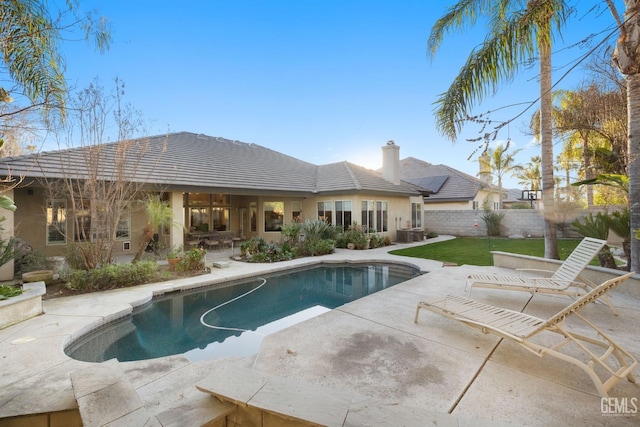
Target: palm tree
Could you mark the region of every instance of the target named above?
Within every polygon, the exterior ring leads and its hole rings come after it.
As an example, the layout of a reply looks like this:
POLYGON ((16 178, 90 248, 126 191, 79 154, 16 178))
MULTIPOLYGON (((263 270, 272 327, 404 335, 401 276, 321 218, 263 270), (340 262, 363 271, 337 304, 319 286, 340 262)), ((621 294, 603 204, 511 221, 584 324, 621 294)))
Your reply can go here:
MULTIPOLYGON (((567 157, 580 154, 576 159, 581 161, 583 179, 591 179, 598 173, 625 173, 627 160, 626 151, 626 101, 622 96, 622 91, 612 89, 612 83, 606 88, 602 83, 592 82, 585 88, 572 91, 558 91, 559 106, 554 112, 554 120, 556 131, 566 137, 563 152, 567 157)), ((587 187, 587 206, 592 206, 594 202, 592 187, 587 187)))
POLYGON ((515 150, 510 153, 507 153, 506 148, 502 145, 498 145, 494 150, 487 150, 487 160, 489 169, 493 175, 497 178, 497 182, 499 194, 499 201, 498 205, 501 210, 502 208, 503 194, 503 183, 502 185, 503 177, 507 174, 513 174, 521 170, 522 166, 515 164, 515 156, 520 150, 515 150))
POLYGON ((559 30, 566 21, 567 6, 563 0, 528 0, 523 10, 521 1, 507 1, 503 0, 483 1, 461 0, 449 8, 433 27, 428 42, 428 50, 431 55, 435 54, 447 32, 462 29, 475 24, 479 16, 488 16, 490 28, 488 36, 479 48, 473 50, 448 90, 440 96, 436 103, 436 124, 439 130, 451 140, 455 140, 465 120, 470 117, 469 111, 475 102, 479 102, 487 93, 496 92, 500 83, 513 77, 520 67, 538 53, 540 61, 540 97, 541 101, 540 128, 542 188, 545 211, 545 258, 559 258, 554 217, 554 189, 551 108, 551 46, 553 31, 559 30))
POLYGON ((520 180, 519 183, 520 184, 531 190, 536 191, 540 189, 541 175, 540 166, 541 160, 540 156, 533 156, 529 164, 523 167, 516 173, 516 177, 520 180))
MULTIPOLYGON (((76 11, 77 2, 73 0, 66 0, 66 11, 62 6, 57 10, 45 0, 13 0, 3 1, 0 10, 0 50, 5 68, 11 79, 20 86, 34 106, 42 107, 48 113, 53 107, 63 112, 67 90, 63 72, 64 61, 57 44, 64 38, 63 33, 77 28, 94 39, 97 48, 102 51, 108 47, 110 40, 110 33, 107 27, 107 21, 103 19, 94 20, 91 15, 79 16, 76 11)), ((0 86, 0 103, 12 102, 9 89, 0 86)))
POLYGON ((630 271, 640 271, 640 241, 636 231, 640 229, 640 22, 637 18, 640 14, 640 0, 625 0, 624 22, 621 18, 612 0, 606 1, 618 25, 620 36, 613 55, 613 59, 620 72, 626 76, 628 120, 628 163, 627 167, 629 182, 629 197, 631 214, 630 227, 636 234, 631 241, 630 271))
POLYGON ((150 243, 159 227, 165 227, 171 225, 173 222, 173 212, 168 202, 162 200, 158 194, 149 194, 146 203, 146 213, 148 218, 148 222, 143 229, 143 237, 137 252, 132 262, 140 261, 144 252, 148 245, 150 243))

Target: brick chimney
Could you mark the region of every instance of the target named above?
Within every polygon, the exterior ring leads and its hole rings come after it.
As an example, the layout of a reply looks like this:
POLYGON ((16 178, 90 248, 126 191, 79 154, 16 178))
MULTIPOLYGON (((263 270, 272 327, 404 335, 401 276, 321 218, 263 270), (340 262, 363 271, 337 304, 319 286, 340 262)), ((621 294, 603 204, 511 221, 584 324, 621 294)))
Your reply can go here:
POLYGON ((389 140, 386 145, 382 147, 383 160, 382 173, 384 179, 396 185, 400 185, 399 156, 400 147, 396 145, 393 140, 389 140))

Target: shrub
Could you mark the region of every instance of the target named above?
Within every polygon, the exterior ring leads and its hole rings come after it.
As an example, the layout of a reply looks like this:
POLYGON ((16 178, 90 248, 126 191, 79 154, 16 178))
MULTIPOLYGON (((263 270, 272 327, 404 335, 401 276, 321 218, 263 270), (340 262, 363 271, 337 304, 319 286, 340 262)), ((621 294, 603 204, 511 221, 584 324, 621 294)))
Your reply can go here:
POLYGON ((291 223, 283 226, 282 225, 281 232, 285 237, 285 241, 290 245, 293 246, 298 244, 299 238, 302 228, 302 224, 295 221, 291 223))
POLYGON ((341 234, 342 234, 343 229, 341 226, 335 225, 329 225, 324 231, 321 236, 323 239, 328 240, 333 240, 335 241, 337 237, 341 234))
POLYGON ((334 241, 335 243, 335 247, 340 248, 346 248, 348 243, 346 234, 344 233, 339 233, 336 237, 334 241))
POLYGON ((70 269, 81 270, 87 269, 82 256, 82 254, 78 246, 79 245, 68 245, 66 249, 65 258, 66 262, 70 269))
POLYGON ((16 257, 15 266, 15 272, 17 276, 23 273, 40 270, 44 270, 51 269, 51 263, 43 252, 37 249, 33 249, 29 252, 25 253, 19 257, 16 257))
POLYGON ((185 252, 175 267, 176 271, 180 271, 184 272, 189 271, 198 271, 203 270, 205 266, 204 262, 206 255, 206 250, 199 247, 195 247, 185 252))
POLYGON ((344 247, 349 243, 352 243, 359 247, 362 247, 366 245, 368 238, 364 231, 362 227, 355 222, 343 233, 343 238, 346 243, 344 247))
POLYGON ((385 239, 381 236, 379 234, 375 233, 370 235, 370 248, 377 248, 385 246, 385 239))
POLYGON ((157 266, 155 262, 150 262, 145 261, 141 262, 128 264, 112 264, 90 270, 71 270, 67 277, 66 287, 72 290, 79 291, 92 291, 112 289, 133 286, 148 282, 153 276, 157 270, 157 266))
POLYGON ((22 294, 22 289, 19 287, 6 285, 2 285, 1 287, 0 285, 0 300, 3 300, 22 294))
MULTIPOLYGON (((0 237, 0 265, 3 265, 9 262, 14 260, 16 247, 15 240, 12 236, 8 241, 5 241, 0 237)), ((5 217, 0 217, 0 236, 4 233, 4 228, 1 224, 5 221, 5 217)))
POLYGON ((482 220, 483 220, 487 228, 487 236, 500 236, 500 228, 501 222, 504 217, 504 213, 488 212, 482 216, 482 220))
POLYGON ((608 238, 610 223, 610 218, 607 214, 599 213, 595 216, 591 213, 583 218, 584 224, 578 219, 574 220, 571 224, 577 232, 586 237, 591 237, 604 240, 608 238))
POLYGON ((266 244, 265 240, 261 237, 256 236, 249 240, 241 244, 241 255, 247 257, 258 252, 262 251, 262 250, 266 244))
POLYGON ((301 225, 301 230, 305 237, 305 243, 311 241, 316 241, 325 238, 328 234, 333 232, 330 225, 326 222, 321 220, 305 220, 301 225))
POLYGON ((288 260, 292 259, 292 251, 284 251, 278 244, 270 242, 272 243, 267 243, 262 247, 260 251, 256 253, 248 254, 246 258, 248 262, 259 263, 257 262, 267 263, 288 260))
POLYGON ((289 245, 285 243, 282 247, 275 243, 267 243, 260 237, 255 237, 241 245, 241 254, 246 258, 247 262, 256 263, 276 262, 293 259, 293 253, 294 253, 289 245))
MULTIPOLYGON (((610 227, 611 219, 607 213, 598 213, 595 217, 591 212, 589 215, 583 218, 584 223, 582 223, 577 219, 571 223, 571 224, 577 232, 586 237, 591 237, 603 240, 607 240, 610 227)), ((601 266, 608 268, 616 269, 617 265, 608 245, 605 244, 603 248, 598 254, 598 258, 601 266)))
POLYGON ((323 239, 310 242, 305 244, 306 251, 311 255, 314 256, 329 254, 333 252, 335 248, 335 241, 328 239, 323 239))

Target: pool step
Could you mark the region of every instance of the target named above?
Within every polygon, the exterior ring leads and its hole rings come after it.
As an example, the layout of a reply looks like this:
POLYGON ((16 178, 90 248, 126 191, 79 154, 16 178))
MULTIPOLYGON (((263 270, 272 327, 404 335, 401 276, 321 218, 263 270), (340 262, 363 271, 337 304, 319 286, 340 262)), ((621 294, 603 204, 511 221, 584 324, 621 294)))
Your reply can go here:
POLYGON ((234 412, 236 406, 230 403, 224 403, 207 395, 198 394, 182 400, 176 406, 168 408, 162 408, 162 412, 155 414, 151 413, 145 406, 145 402, 139 395, 129 380, 120 372, 107 364, 100 364, 70 373, 75 397, 77 401, 83 426, 125 425, 150 427, 193 426, 226 427, 226 416, 234 412))
POLYGON ((196 384, 196 388, 221 400, 239 406, 234 416, 238 425, 307 425, 342 426, 347 416, 350 406, 356 395, 342 390, 329 389, 289 379, 274 376, 248 368, 226 369, 225 365, 212 367, 210 374, 196 384))
MULTIPOLYGON (((460 425, 456 417, 445 413, 434 412, 424 408, 416 408, 399 405, 397 401, 369 397, 343 389, 333 389, 288 378, 284 378, 249 368, 236 366, 231 369, 224 362, 210 367, 208 375, 196 384, 196 388, 215 397, 219 400, 237 405, 236 411, 227 421, 227 427, 239 426, 288 427, 325 426, 329 427, 358 426, 420 426, 433 425, 454 427, 460 425)), ((464 425, 479 425, 477 419, 464 425)))
POLYGON ((160 413, 156 414, 156 417, 163 427, 203 426, 212 427, 227 427, 226 417, 231 414, 236 410, 236 405, 222 402, 209 395, 199 394, 181 401, 180 405, 167 409, 160 413))
POLYGON ((76 371, 71 373, 71 380, 75 397, 77 402, 84 427, 101 426, 117 421, 118 425, 162 426, 156 417, 149 413, 145 407, 144 402, 131 384, 121 373, 106 365, 100 364, 76 371))

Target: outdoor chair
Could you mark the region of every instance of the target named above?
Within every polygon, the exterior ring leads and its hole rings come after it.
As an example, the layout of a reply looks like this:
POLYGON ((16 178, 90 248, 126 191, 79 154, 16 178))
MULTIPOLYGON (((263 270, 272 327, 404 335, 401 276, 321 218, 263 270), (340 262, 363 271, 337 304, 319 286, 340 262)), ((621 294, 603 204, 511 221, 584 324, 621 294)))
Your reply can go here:
POLYGON ((620 379, 627 378, 630 382, 635 383, 633 372, 638 363, 635 357, 616 343, 602 330, 580 313, 583 308, 601 298, 610 290, 636 273, 632 272, 606 281, 593 289, 553 316, 546 320, 523 313, 481 303, 462 297, 450 295, 431 301, 418 302, 414 322, 417 323, 420 309, 425 309, 463 323, 484 333, 491 334, 513 341, 539 357, 551 356, 573 364, 584 370, 592 380, 600 396, 608 398, 608 392, 620 379), (578 334, 565 327, 568 320, 578 318, 593 332, 592 336, 578 334), (533 339, 546 332, 555 332, 564 338, 558 343, 548 346, 534 342, 533 339), (575 344, 583 355, 577 357, 574 348, 563 351, 566 344, 575 344), (600 355, 596 354, 599 348, 605 351, 600 355), (586 356, 586 360, 577 359, 586 356), (617 361, 611 360, 612 355, 617 361))
MULTIPOLYGON (((560 294, 578 297, 597 285, 580 275, 591 261, 607 243, 605 240, 585 237, 555 272, 536 269, 519 269, 519 271, 527 271, 553 273, 550 277, 530 277, 515 275, 483 274, 472 274, 468 276, 466 285, 469 289, 468 297, 470 296, 472 288, 476 287, 529 292, 533 294, 538 293, 560 294)), ((603 300, 610 308, 614 315, 618 314, 609 298, 605 296, 603 300)))
POLYGON ((226 245, 230 248, 232 247, 234 234, 233 232, 222 232, 221 234, 222 246, 223 249, 226 245))
POLYGON ((204 244, 210 249, 212 249, 212 247, 218 248, 220 245, 220 237, 218 233, 213 233, 207 237, 204 241, 204 244))

